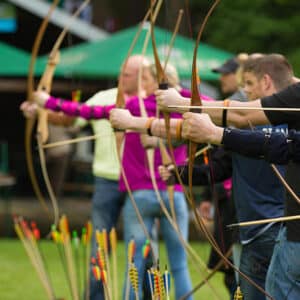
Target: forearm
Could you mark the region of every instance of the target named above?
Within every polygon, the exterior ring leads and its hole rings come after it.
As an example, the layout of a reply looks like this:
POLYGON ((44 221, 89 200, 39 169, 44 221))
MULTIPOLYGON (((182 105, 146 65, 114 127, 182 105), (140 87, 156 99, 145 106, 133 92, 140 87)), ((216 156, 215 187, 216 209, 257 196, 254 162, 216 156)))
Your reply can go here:
MULTIPOLYGON (((127 125, 127 129, 134 131, 137 131, 141 133, 145 133, 158 137, 166 138, 166 129, 165 120, 163 119, 144 117, 139 117, 131 116, 131 117, 127 125)), ((170 119, 170 134, 172 138, 178 138, 179 132, 177 131, 181 131, 181 125, 180 127, 182 120, 180 119, 170 119)))
MULTIPOLYGON (((187 106, 191 105, 191 100, 192 99, 181 96, 177 101, 176 106, 187 106)), ((176 108, 169 110, 172 111, 182 113, 184 113, 190 111, 190 109, 185 107, 179 107, 181 108, 176 108)))
POLYGON ((208 114, 216 125, 219 125, 224 127, 228 126, 232 126, 240 128, 249 128, 250 124, 257 125, 269 124, 270 123, 262 109, 260 99, 257 100, 244 102, 233 100, 225 101, 216 101, 212 102, 208 101, 203 101, 203 106, 210 107, 212 106, 217 107, 216 109, 203 108, 202 112, 208 114), (220 107, 224 107, 225 105, 229 109, 217 109, 220 107))
MULTIPOLYGON (((140 133, 149 135, 155 138, 155 137, 166 139, 167 134, 166 133, 165 120, 152 117, 137 117, 131 115, 127 120, 125 129, 139 132, 140 133)), ((181 136, 182 123, 182 119, 170 119, 170 130, 169 130, 171 137, 171 142, 173 147, 177 147, 185 143, 181 136)), ((154 143, 157 144, 157 140, 153 139, 154 143)))
POLYGON ((50 96, 45 103, 45 108, 57 112, 62 112, 67 115, 73 117, 79 117, 90 120, 91 119, 107 119, 109 116, 109 112, 115 105, 107 106, 90 106, 73 101, 57 98, 50 96))
MULTIPOLYGON (((156 119, 152 122, 151 129, 151 134, 154 136, 163 137, 161 138, 166 138, 167 134, 166 128, 165 121, 164 119, 156 119)), ((178 131, 179 129, 181 132, 181 128, 178 129, 179 123, 177 122, 182 122, 181 119, 170 119, 170 129, 169 131, 172 138, 176 138, 179 139, 177 130, 178 131)))
POLYGON ((202 104, 203 108, 201 109, 201 113, 207 113, 211 118, 214 123, 218 125, 222 125, 222 109, 217 109, 219 108, 213 109, 205 108, 208 107, 221 107, 224 105, 223 101, 202 101, 202 104))
MULTIPOLYGON (((245 110, 231 110, 229 109, 225 111, 220 107, 224 107, 224 101, 208 101, 202 100, 202 107, 197 111, 208 114, 216 125, 225 125, 222 123, 226 122, 226 124, 231 125, 242 127, 249 126, 245 118, 245 110), (223 117, 225 113, 225 118, 223 117)), ((180 107, 172 109, 173 110, 182 113, 193 111, 189 106, 191 106, 191 100, 187 98, 182 98, 177 100, 176 106, 180 107)), ((240 107, 249 106, 249 102, 243 102, 230 100, 226 106, 240 107)))
POLYGON ((285 164, 292 160, 298 163, 300 162, 300 133, 291 130, 288 137, 281 133, 276 133, 268 134, 261 131, 256 131, 232 129, 226 128, 224 131, 222 142, 225 148, 225 149, 233 151, 243 155, 255 158, 262 158, 271 163, 281 164, 285 164))

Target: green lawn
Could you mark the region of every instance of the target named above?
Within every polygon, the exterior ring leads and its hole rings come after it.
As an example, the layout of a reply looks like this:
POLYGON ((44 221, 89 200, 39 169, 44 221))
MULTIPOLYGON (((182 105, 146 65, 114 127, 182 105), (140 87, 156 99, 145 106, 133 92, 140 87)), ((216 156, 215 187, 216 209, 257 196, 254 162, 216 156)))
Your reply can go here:
MULTIPOLYGON (((0 239, 0 261, 1 265, 0 280, 0 299, 7 300, 42 300, 47 299, 41 284, 19 240, 15 239, 0 239)), ((61 297, 65 300, 71 299, 64 275, 64 272, 61 266, 56 246, 52 242, 46 241, 42 241, 40 245, 44 256, 46 257, 47 265, 56 293, 57 297, 61 297)), ((211 284, 217 293, 213 293, 207 285, 203 287, 195 294, 194 299, 199 299, 203 300, 210 299, 229 299, 228 295, 224 287, 222 274, 218 274, 211 279, 211 284)), ((123 279, 124 269, 124 258, 123 243, 119 243, 118 248, 118 258, 119 278, 120 292, 122 287, 121 284, 123 279)), ((206 261, 210 250, 209 246, 205 243, 196 242, 191 245, 205 262, 206 261)), ((202 275, 194 267, 192 262, 189 262, 190 271, 193 283, 193 285, 201 281, 202 275)), ((162 244, 160 247, 160 261, 162 267, 167 263, 165 251, 162 244)), ((170 299, 175 299, 172 295, 170 299)))

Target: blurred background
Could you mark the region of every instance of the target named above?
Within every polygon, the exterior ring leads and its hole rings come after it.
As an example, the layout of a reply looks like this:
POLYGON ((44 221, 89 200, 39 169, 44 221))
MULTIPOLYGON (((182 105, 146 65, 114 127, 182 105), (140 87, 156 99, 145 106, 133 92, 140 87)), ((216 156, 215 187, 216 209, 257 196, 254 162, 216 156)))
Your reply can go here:
MULTIPOLYGON (((51 1, 33 0, 16 0, 6 1, 0 0, 0 85, 1 105, 0 132, 0 188, 1 192, 0 209, 1 218, 0 235, 13 235, 11 214, 19 214, 43 219, 39 206, 34 197, 27 173, 24 151, 24 119, 18 107, 26 97, 27 76, 32 45, 41 22, 47 13, 51 1)), ((199 50, 199 73, 201 80, 201 91, 215 98, 223 97, 219 90, 218 75, 212 73, 210 69, 221 64, 227 59, 241 52, 283 53, 288 58, 296 71, 300 68, 300 49, 297 29, 300 28, 300 2, 296 0, 237 0, 233 1, 223 0, 213 14, 205 30, 199 50)), ((99 90, 106 89, 116 85, 119 66, 127 53, 121 51, 121 44, 126 49, 149 5, 148 1, 132 0, 128 1, 92 0, 77 20, 73 22, 62 46, 62 61, 57 70, 53 85, 52 93, 71 99, 71 92, 80 89, 82 102, 99 90)), ((189 59, 180 72, 183 85, 189 86, 190 69, 194 44, 192 40, 196 36, 202 21, 211 3, 205 0, 169 0, 164 2, 157 21, 161 60, 165 52, 164 45, 168 43, 179 9, 185 9, 184 18, 179 31, 180 37, 173 53, 175 61, 177 55, 186 55, 189 59), (181 54, 179 47, 183 42, 185 53, 181 54)), ((73 145, 69 154, 70 163, 60 193, 60 205, 63 211, 73 215, 68 219, 81 223, 89 217, 91 194, 93 190, 91 168, 93 141, 73 145)), ((43 72, 47 56, 70 15, 83 2, 79 0, 62 0, 56 12, 52 17, 41 45, 35 72, 36 84, 43 72)), ((39 168, 39 160, 36 147, 33 140, 35 164, 42 187, 43 183, 39 168)), ((79 135, 90 135, 91 131, 87 129, 79 135)), ((67 133, 70 137, 76 137, 77 133, 71 131, 67 133)))

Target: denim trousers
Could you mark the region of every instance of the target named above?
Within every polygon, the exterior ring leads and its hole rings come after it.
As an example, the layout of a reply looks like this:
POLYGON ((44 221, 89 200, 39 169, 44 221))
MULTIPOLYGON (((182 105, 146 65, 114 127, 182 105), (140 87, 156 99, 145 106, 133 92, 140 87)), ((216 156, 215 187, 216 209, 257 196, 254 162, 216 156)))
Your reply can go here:
MULTIPOLYGON (((176 232, 162 212, 160 205, 153 190, 140 190, 134 192, 133 195, 146 227, 149 232, 153 226, 155 219, 159 219, 160 225, 160 231, 165 243, 168 256, 170 273, 174 280, 176 300, 191 290, 191 283, 187 263, 187 259, 184 247, 181 244, 176 232)), ((139 283, 142 283, 145 266, 145 261, 143 257, 142 248, 146 241, 146 237, 142 227, 137 217, 130 198, 126 197, 123 214, 124 214, 124 238, 126 245, 126 255, 128 246, 129 240, 134 239, 136 245, 136 249, 134 257, 134 263, 138 271, 138 277, 139 283)), ((179 192, 175 192, 174 200, 176 217, 178 225, 184 239, 187 240, 188 236, 188 227, 189 223, 188 208, 183 193, 179 192)), ((169 212, 170 210, 168 195, 166 191, 161 191, 162 198, 169 212)), ((135 299, 133 290, 130 288, 129 300, 135 299)), ((139 284, 139 299, 142 299, 142 284, 139 284)), ((123 298, 125 300, 126 281, 125 279, 123 298)), ((188 300, 192 300, 191 296, 188 300)))
MULTIPOLYGON (((279 230, 281 224, 275 224, 257 238, 250 243, 242 246, 241 258, 240 263, 240 271, 249 277, 258 285, 265 290, 265 284, 267 272, 269 267, 274 247, 279 230)), ((265 300, 266 296, 250 283, 240 276, 240 284, 242 292, 244 296, 244 300, 265 300)))
MULTIPOLYGON (((108 233, 112 228, 116 226, 121 210, 123 206, 125 197, 125 193, 119 192, 119 186, 118 181, 106 179, 101 177, 95 177, 95 187, 93 196, 92 201, 92 219, 93 231, 106 229, 108 233)), ((103 289, 101 282, 95 280, 91 271, 90 273, 90 300, 104 300, 104 296, 103 289)), ((94 257, 96 256, 97 244, 96 246, 95 234, 93 234, 92 239, 91 252, 91 256, 94 257)))
POLYGON ((276 300, 296 300, 300 299, 300 260, 299 256, 300 250, 300 242, 294 242, 286 240, 286 227, 282 226, 279 233, 278 238, 275 245, 273 254, 269 269, 267 274, 266 285, 267 292, 276 300))

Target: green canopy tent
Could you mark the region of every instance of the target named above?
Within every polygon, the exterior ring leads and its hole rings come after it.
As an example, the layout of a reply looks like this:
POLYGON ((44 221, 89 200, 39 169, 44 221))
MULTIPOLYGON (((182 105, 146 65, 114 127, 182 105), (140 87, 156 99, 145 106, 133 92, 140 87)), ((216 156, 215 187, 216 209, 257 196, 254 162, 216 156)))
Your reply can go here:
MULTIPOLYGON (((56 75, 59 76, 70 77, 68 76, 87 78, 117 78, 121 65, 126 56, 132 41, 139 27, 135 26, 118 32, 103 40, 94 42, 84 43, 61 51, 61 60, 56 70, 56 75)), ((198 52, 198 68, 201 79, 206 80, 214 80, 218 79, 218 75, 212 72, 211 69, 221 64, 227 59, 234 55, 201 42, 198 52)), ((187 79, 191 77, 191 70, 193 51, 195 44, 194 40, 178 35, 171 53, 170 61, 177 69, 181 79, 187 79)), ((161 62, 166 58, 172 33, 155 26, 155 34, 157 46, 161 62)), ((134 49, 133 53, 137 54, 141 53, 146 34, 149 29, 149 24, 146 23, 134 49)), ((44 56, 39 58, 38 62, 37 73, 41 74, 48 58, 44 56)), ((152 48, 152 44, 150 39, 146 53, 146 55, 153 61, 152 48)))
POLYGON ((24 51, 14 47, 2 42, 0 42, 0 76, 26 76, 28 72, 30 58, 30 54, 24 51))

